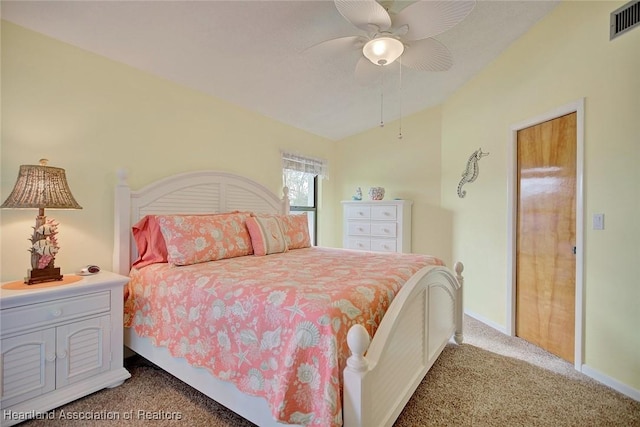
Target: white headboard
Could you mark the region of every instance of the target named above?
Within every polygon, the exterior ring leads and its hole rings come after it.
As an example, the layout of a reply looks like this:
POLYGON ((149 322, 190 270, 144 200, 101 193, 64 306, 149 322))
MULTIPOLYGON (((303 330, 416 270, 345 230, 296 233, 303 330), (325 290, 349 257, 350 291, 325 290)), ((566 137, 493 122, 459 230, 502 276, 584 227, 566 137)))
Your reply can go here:
POLYGON ((278 197, 261 184, 244 177, 228 173, 209 171, 188 172, 165 178, 150 184, 137 191, 132 191, 128 185, 126 171, 120 170, 118 174, 118 182, 115 192, 114 241, 113 270, 119 274, 128 275, 131 264, 137 256, 137 252, 130 227, 147 214, 169 214, 214 213, 236 211, 249 211, 259 213, 289 213, 288 189, 284 187, 282 199, 278 197))

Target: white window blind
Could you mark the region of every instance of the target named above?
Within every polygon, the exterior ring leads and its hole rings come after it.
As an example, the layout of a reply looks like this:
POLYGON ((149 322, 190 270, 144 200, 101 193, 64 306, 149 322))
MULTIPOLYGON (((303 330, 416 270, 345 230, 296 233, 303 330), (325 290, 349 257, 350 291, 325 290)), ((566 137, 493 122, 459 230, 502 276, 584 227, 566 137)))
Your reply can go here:
POLYGON ((328 178, 328 164, 327 160, 308 157, 293 153, 282 151, 282 165, 283 169, 297 171, 319 176, 326 179, 328 178))

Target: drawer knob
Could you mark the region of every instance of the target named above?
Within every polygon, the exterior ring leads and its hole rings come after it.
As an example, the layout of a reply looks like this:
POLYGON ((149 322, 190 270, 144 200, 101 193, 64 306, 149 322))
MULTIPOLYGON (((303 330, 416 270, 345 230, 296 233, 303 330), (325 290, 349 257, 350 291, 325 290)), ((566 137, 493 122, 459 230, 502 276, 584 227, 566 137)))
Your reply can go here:
POLYGON ((62 310, 60 309, 56 309, 51 312, 54 317, 60 317, 62 314, 62 310))
POLYGON ((46 356, 46 360, 50 362, 53 362, 56 358, 55 354, 51 353, 46 356))
POLYGON ((361 232, 365 230, 361 227, 360 228, 359 226, 358 231, 362 231, 361 232))

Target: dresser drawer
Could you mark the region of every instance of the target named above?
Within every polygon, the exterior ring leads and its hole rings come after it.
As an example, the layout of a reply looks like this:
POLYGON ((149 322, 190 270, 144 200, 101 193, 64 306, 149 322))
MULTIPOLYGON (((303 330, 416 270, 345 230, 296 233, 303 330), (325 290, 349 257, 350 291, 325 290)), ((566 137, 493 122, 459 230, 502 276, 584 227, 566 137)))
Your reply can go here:
POLYGON ((378 206, 371 206, 371 220, 397 220, 397 207, 394 205, 380 205, 378 206))
POLYGON ((2 310, 2 334, 9 333, 15 330, 55 323, 82 316, 105 312, 110 310, 110 290, 63 299, 55 300, 2 310))
POLYGON ((397 241, 390 239, 371 239, 370 244, 370 250, 374 251, 385 252, 396 252, 397 248, 397 241))
POLYGON ((348 206, 347 209, 347 219, 371 219, 371 206, 348 206))
POLYGON ((346 247, 349 249, 366 250, 371 250, 371 243, 369 239, 348 238, 346 247))
POLYGON ((386 237, 395 238, 397 235, 397 223, 393 222, 372 222, 371 227, 370 235, 373 236, 386 237))
POLYGON ((372 228, 371 224, 367 222, 348 222, 348 236, 368 236, 371 234, 372 228))

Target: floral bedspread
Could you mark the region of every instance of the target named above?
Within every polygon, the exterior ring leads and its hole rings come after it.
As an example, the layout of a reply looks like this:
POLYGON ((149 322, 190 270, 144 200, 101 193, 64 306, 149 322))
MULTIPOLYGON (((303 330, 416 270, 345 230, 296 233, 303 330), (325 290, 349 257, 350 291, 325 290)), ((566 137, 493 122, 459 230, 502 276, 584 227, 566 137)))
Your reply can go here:
POLYGON ((443 264, 438 258, 415 254, 387 254, 313 247, 260 257, 252 255, 173 268, 167 264, 153 264, 138 270, 132 269, 128 298, 125 304, 125 326, 134 328, 139 335, 150 337, 154 345, 167 347, 174 357, 184 357, 192 366, 205 367, 217 378, 232 382, 244 393, 265 397, 275 418, 281 422, 317 426, 342 426, 341 389, 342 373, 349 355, 345 337, 351 325, 358 323, 364 325, 372 336, 397 291, 411 276, 424 266, 443 264))

